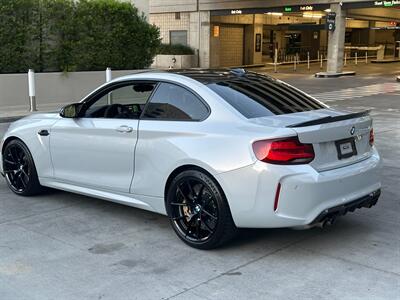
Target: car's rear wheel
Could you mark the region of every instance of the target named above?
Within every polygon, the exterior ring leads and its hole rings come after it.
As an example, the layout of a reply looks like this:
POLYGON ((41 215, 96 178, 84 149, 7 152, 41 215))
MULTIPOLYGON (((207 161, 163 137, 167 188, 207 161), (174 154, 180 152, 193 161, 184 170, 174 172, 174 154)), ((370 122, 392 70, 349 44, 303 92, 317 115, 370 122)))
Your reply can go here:
POLYGON ((34 162, 31 153, 25 144, 17 139, 8 143, 5 148, 3 156, 3 168, 5 175, 6 181, 10 189, 16 194, 24 196, 31 196, 40 193, 43 189, 39 182, 34 162))
POLYGON ((172 226, 178 237, 190 246, 200 249, 212 249, 220 246, 233 238, 237 230, 232 218, 228 204, 221 189, 212 177, 206 174, 197 170, 189 170, 183 172, 176 176, 170 185, 167 195, 166 203, 168 215, 172 226))

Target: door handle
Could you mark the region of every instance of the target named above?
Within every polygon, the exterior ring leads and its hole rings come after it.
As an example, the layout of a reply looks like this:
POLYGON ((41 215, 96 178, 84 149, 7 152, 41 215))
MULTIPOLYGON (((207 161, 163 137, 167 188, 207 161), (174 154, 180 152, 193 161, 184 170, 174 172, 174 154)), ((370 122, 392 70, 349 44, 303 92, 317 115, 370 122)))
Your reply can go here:
POLYGON ((41 130, 37 133, 41 136, 49 136, 49 134, 50 134, 48 130, 42 129, 44 130, 41 130))
POLYGON ((133 131, 133 128, 125 125, 118 127, 116 130, 121 133, 129 133, 133 131))

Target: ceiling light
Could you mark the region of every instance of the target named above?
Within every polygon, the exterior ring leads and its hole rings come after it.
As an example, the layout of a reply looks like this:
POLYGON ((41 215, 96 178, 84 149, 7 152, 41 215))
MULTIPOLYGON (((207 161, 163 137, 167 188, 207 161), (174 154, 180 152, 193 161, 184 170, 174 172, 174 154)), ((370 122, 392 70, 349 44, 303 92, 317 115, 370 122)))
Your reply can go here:
POLYGON ((323 17, 323 15, 321 14, 307 13, 303 13, 303 17, 306 18, 317 18, 319 19, 323 17))
POLYGON ((283 13, 277 12, 269 12, 265 14, 269 15, 278 16, 283 16, 283 13))

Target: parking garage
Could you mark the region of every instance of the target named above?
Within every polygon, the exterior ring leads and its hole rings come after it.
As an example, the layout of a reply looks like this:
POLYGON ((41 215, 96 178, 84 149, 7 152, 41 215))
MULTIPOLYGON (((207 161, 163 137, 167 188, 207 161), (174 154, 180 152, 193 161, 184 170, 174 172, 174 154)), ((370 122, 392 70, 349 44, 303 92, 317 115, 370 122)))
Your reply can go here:
POLYGON ((344 60, 367 56, 378 61, 395 62, 399 61, 400 31, 400 1, 359 1, 349 0, 336 3, 329 1, 283 1, 277 4, 266 1, 185 1, 185 4, 173 5, 176 1, 167 1, 172 5, 164 5, 161 12, 155 0, 150 8, 150 21, 160 27, 163 42, 174 43, 173 36, 179 35, 179 42, 184 43, 196 50, 199 56, 199 67, 231 67, 249 65, 259 65, 271 63, 286 63, 294 60, 303 61, 307 59, 327 61, 327 72, 341 73, 344 60))
MULTIPOLYGON (((295 59, 302 61, 307 59, 316 60, 327 57, 328 51, 329 29, 326 21, 329 13, 333 12, 329 4, 317 4, 315 5, 287 6, 274 8, 219 10, 211 11, 211 33, 210 44, 211 66, 233 66, 250 65, 274 62, 275 54, 279 63, 289 62, 295 59)), ((374 4, 368 3, 343 5, 343 10, 346 10, 345 16, 344 51, 349 59, 354 58, 357 51, 359 56, 367 55, 371 58, 378 58, 378 46, 383 53, 380 59, 398 59, 400 53, 396 49, 396 42, 400 41, 400 10, 394 6, 388 7, 370 7, 374 4)))

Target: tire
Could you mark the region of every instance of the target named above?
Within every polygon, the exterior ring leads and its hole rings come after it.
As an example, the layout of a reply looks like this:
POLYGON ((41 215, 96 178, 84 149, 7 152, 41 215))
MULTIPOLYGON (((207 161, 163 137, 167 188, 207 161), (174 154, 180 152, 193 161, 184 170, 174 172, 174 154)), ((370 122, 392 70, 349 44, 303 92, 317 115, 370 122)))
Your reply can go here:
POLYGON ((35 165, 31 154, 28 148, 21 140, 16 139, 9 142, 4 149, 3 159, 2 163, 6 181, 9 188, 16 194, 22 196, 31 196, 39 194, 45 189, 40 185, 35 165))
POLYGON ((237 229, 232 218, 229 206, 223 192, 214 179, 202 172, 197 170, 187 170, 176 176, 171 183, 167 192, 166 205, 168 216, 172 227, 179 238, 189 246, 199 249, 207 250, 219 247, 226 243, 236 235, 237 229))

